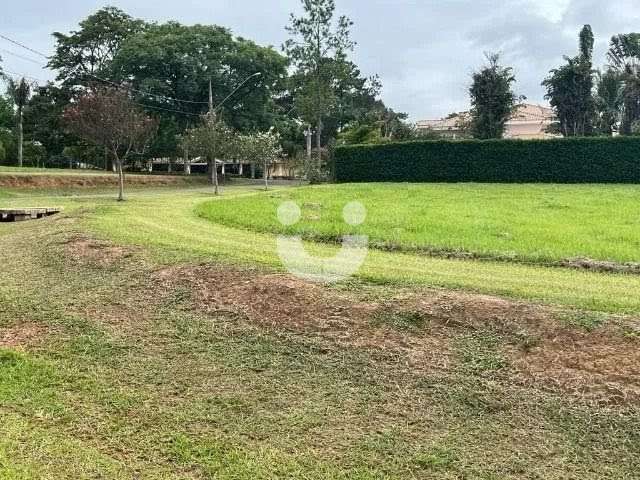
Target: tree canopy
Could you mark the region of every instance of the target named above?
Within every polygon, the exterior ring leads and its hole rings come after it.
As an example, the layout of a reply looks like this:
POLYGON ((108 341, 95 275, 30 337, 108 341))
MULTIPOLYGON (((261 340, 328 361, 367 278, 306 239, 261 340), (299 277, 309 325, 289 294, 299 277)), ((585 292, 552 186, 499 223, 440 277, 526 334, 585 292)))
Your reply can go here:
POLYGON ((81 21, 79 25, 80 29, 66 34, 59 32, 53 33, 56 43, 55 53, 50 59, 48 66, 53 69, 58 71, 57 80, 68 86, 83 84, 88 80, 92 80, 97 76, 109 76, 109 70, 110 64, 125 39, 146 27, 145 22, 135 19, 116 7, 105 7, 81 21))
POLYGON ((565 136, 581 136, 593 134, 596 115, 596 107, 593 95, 595 72, 593 68, 592 58, 594 43, 594 37, 590 25, 585 25, 579 34, 579 54, 575 57, 565 57, 566 64, 551 71, 549 76, 541 83, 547 90, 546 98, 554 109, 559 121, 561 133, 565 136))
POLYGON ((503 66, 499 64, 500 57, 498 53, 487 55, 488 65, 473 74, 472 79, 472 84, 469 90, 471 101, 471 127, 472 135, 478 139, 494 139, 503 137, 506 123, 511 116, 520 98, 513 92, 512 87, 516 80, 512 68, 503 66))

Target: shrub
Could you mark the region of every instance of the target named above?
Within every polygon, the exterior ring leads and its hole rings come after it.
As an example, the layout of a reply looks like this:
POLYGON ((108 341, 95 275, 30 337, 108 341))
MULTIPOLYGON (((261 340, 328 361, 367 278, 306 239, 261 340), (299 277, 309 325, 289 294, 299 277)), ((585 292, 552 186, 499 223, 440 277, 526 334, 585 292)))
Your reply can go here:
POLYGON ((628 137, 595 137, 587 138, 536 140, 508 140, 422 141, 376 145, 341 146, 335 150, 335 177, 338 182, 470 182, 507 183, 640 183, 640 138, 628 137))

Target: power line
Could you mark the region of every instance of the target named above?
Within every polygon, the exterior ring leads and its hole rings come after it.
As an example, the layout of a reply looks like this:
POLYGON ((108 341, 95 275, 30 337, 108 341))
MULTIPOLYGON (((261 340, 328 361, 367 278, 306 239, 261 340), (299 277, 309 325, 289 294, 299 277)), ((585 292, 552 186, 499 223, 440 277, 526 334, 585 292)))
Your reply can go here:
POLYGON ((48 60, 49 58, 48 56, 37 50, 31 48, 17 41, 5 36, 5 35, 0 34, 0 38, 1 38, 15 45, 27 50, 48 60))
MULTIPOLYGON (((148 96, 170 101, 195 104, 205 105, 209 102, 204 102, 181 99, 151 93, 125 86, 88 72, 84 72, 82 75, 88 76, 120 88, 125 88, 133 92, 148 96)), ((50 58, 47 55, 22 43, 12 39, 0 33, 0 38, 40 56, 48 60, 50 58)), ((44 68, 49 68, 45 65, 43 65, 32 59, 27 59, 38 64, 44 68)), ((13 54, 17 56, 19 54, 13 54)), ((26 59, 26 57, 20 57, 26 59)))
POLYGON ((143 91, 138 89, 114 82, 90 73, 83 73, 82 75, 90 77, 115 86, 119 88, 127 89, 127 90, 147 96, 154 97, 157 99, 168 100, 170 101, 186 103, 202 105, 208 105, 208 102, 196 101, 180 99, 175 98, 143 91))
MULTIPOLYGON (((135 92, 147 96, 170 101, 201 105, 208 105, 210 102, 205 102, 181 99, 151 93, 123 85, 90 73, 85 72, 83 75, 88 76, 112 85, 118 88, 126 89, 132 92, 135 92)), ((49 60, 49 57, 43 53, 35 49, 29 47, 0 33, 0 38, 49 60)), ((261 74, 258 72, 249 77, 243 82, 217 107, 214 109, 216 110, 249 80, 261 74)), ((187 112, 159 107, 153 107, 142 104, 137 104, 149 108, 153 108, 196 116, 200 116, 201 115, 187 112)), ((31 62, 38 63, 35 60, 29 59, 31 62)), ((48 68, 48 66, 39 64, 44 68, 48 68)), ((25 56, 21 58, 27 59, 25 56)))
POLYGON ((13 56, 36 64, 41 66, 40 62, 31 58, 24 56, 21 55, 6 49, 0 48, 0 51, 13 56))
POLYGON ((21 73, 16 72, 4 69, 2 69, 2 72, 17 76, 18 77, 22 77, 30 79, 39 82, 47 83, 49 81, 21 73))
POLYGON ((132 102, 135 104, 146 108, 162 110, 170 112, 178 113, 191 116, 199 117, 202 115, 193 113, 180 110, 169 109, 167 108, 155 106, 148 105, 136 102, 132 102))

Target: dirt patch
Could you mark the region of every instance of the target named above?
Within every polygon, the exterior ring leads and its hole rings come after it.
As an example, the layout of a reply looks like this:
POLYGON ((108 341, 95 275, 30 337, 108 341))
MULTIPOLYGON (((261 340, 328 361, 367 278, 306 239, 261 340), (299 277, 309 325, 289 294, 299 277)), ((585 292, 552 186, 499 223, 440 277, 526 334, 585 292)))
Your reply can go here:
POLYGON ((302 281, 288 275, 245 270, 232 270, 208 266, 182 267, 157 271, 158 289, 169 292, 176 288, 187 288, 190 292, 193 309, 210 314, 229 314, 258 325, 328 338, 342 345, 380 349, 397 357, 408 369, 428 371, 456 367, 460 360, 456 348, 460 338, 489 333, 499 339, 498 352, 506 358, 508 366, 501 379, 527 386, 565 392, 590 402, 613 404, 640 403, 640 345, 637 339, 623 336, 618 324, 607 324, 593 331, 569 325, 560 320, 561 310, 483 295, 431 290, 399 291, 396 296, 382 300, 371 299, 361 300, 352 295, 302 281))
POLYGON ((0 329, 0 347, 23 350, 35 344, 44 336, 46 332, 44 328, 38 325, 27 323, 22 324, 5 329, 0 329))
POLYGON ((483 332, 487 330, 496 334, 502 339, 502 353, 506 355, 510 366, 515 369, 517 379, 523 383, 568 392, 590 402, 613 404, 640 403, 640 341, 633 336, 623 334, 623 330, 636 331, 634 319, 612 319, 627 323, 627 328, 616 322, 610 321, 592 331, 583 328, 566 325, 561 319, 565 313, 556 309, 506 300, 488 296, 457 293, 452 294, 446 293, 428 300, 412 299, 408 301, 409 305, 427 315, 435 322, 455 330, 483 332))
POLYGON ((560 331, 554 336, 548 334, 542 343, 527 352, 514 350, 510 352, 513 365, 517 369, 524 382, 530 382, 569 392, 590 402, 602 404, 617 404, 640 403, 640 343, 631 339, 625 339, 615 332, 605 329, 604 331, 579 334, 571 331, 560 331))
POLYGON ((218 269, 207 266, 167 268, 157 273, 161 291, 170 291, 177 286, 190 289, 194 309, 211 314, 231 314, 255 324, 274 329, 285 329, 296 332, 331 339, 339 344, 365 348, 374 348, 403 355, 407 368, 420 368, 429 370, 448 366, 452 353, 446 340, 438 335, 410 335, 388 328, 378 328, 371 319, 382 306, 374 302, 357 301, 318 285, 312 284, 284 274, 267 274, 257 271, 218 269))
POLYGON ((115 246, 109 243, 83 237, 74 237, 65 242, 64 247, 66 256, 77 262, 83 263, 87 263, 104 267, 112 266, 123 259, 134 255, 135 249, 128 247, 115 246))
MULTIPOLYGON (((24 188, 28 189, 55 188, 85 188, 116 187, 118 179, 116 175, 112 174, 62 175, 24 175, 0 174, 0 187, 9 188, 24 188)), ((127 185, 132 186, 175 186, 192 185, 199 182, 204 184, 204 181, 195 177, 189 177, 162 175, 127 175, 125 180, 127 185)))

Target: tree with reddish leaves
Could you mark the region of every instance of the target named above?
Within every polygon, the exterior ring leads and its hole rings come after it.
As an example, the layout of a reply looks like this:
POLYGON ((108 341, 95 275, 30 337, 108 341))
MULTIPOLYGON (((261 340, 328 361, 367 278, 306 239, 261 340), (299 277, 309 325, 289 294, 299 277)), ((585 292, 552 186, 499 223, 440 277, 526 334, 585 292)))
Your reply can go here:
POLYGON ((64 114, 64 120, 67 127, 70 131, 87 142, 106 148, 114 158, 119 178, 119 190, 118 201, 124 201, 124 176, 123 167, 132 153, 142 153, 148 145, 156 132, 158 124, 157 120, 149 117, 132 101, 127 92, 113 88, 106 88, 89 92, 67 107, 64 114))

